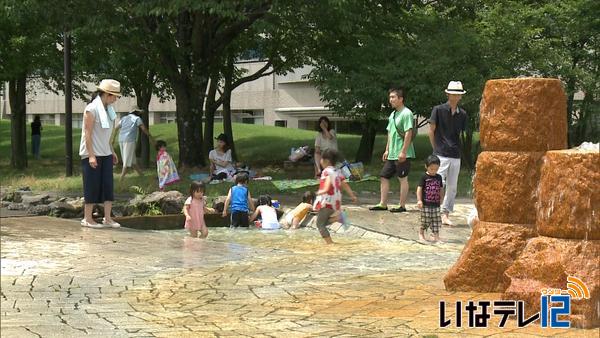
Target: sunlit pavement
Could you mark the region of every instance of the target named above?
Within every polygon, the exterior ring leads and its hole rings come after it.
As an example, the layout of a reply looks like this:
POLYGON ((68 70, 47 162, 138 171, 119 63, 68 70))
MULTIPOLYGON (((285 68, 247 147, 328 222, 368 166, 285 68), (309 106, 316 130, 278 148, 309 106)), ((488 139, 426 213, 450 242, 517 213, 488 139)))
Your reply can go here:
POLYGON ((436 246, 428 246, 406 241, 359 238, 350 234, 334 234, 335 246, 325 246, 315 230, 263 232, 255 230, 210 229, 209 240, 187 238, 184 231, 139 231, 123 229, 82 229, 78 222, 47 217, 1 218, 1 268, 1 337, 80 337, 86 335, 102 337, 119 336, 137 337, 170 336, 184 337, 239 336, 265 337, 346 336, 390 337, 435 335, 480 336, 521 336, 525 334, 547 336, 598 337, 599 330, 575 330, 541 329, 539 323, 517 331, 512 323, 509 328, 497 328, 497 320, 492 320, 489 329, 439 328, 439 301, 479 299, 500 299, 498 294, 449 293, 444 290, 442 280, 444 273, 457 259, 463 244, 452 243, 436 246))

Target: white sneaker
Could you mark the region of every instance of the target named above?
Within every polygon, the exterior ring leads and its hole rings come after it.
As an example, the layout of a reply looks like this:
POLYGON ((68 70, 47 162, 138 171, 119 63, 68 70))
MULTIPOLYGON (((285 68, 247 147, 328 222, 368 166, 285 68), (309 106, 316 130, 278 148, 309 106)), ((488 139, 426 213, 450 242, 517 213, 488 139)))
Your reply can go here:
POLYGON ((96 223, 94 224, 87 222, 84 218, 80 223, 83 227, 98 228, 102 228, 105 227, 101 224, 96 223))
POLYGON ((113 220, 112 220, 109 222, 108 223, 104 217, 102 221, 103 225, 104 225, 108 227, 117 228, 121 227, 121 225, 117 222, 113 220))

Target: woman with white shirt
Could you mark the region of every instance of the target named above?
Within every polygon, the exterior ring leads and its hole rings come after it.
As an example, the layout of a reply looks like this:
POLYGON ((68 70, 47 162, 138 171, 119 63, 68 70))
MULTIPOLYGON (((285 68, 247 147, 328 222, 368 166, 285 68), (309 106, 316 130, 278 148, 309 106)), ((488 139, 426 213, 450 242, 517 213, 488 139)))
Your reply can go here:
POLYGON ((79 154, 81 158, 84 196, 84 218, 81 222, 82 226, 94 228, 111 227, 120 227, 119 223, 115 222, 111 216, 112 203, 114 199, 113 184, 113 166, 118 163, 118 159, 110 141, 116 118, 116 112, 112 106, 121 95, 119 82, 111 79, 105 79, 97 86, 97 90, 92 96, 92 100, 85 108, 83 115, 83 120, 79 154), (102 224, 97 223, 92 216, 94 204, 104 204, 104 218, 102 224))
POLYGON ((232 178, 236 171, 233 165, 233 161, 231 153, 231 148, 230 150, 227 137, 225 134, 221 134, 216 138, 217 142, 215 149, 214 149, 209 152, 210 169, 210 173, 212 180, 224 180, 232 178))
POLYGON ((319 119, 318 130, 319 131, 316 137, 315 144, 315 152, 314 156, 315 168, 315 177, 319 178, 321 174, 322 169, 320 165, 321 153, 327 149, 338 150, 337 138, 335 131, 332 126, 329 119, 325 116, 321 116, 319 119))

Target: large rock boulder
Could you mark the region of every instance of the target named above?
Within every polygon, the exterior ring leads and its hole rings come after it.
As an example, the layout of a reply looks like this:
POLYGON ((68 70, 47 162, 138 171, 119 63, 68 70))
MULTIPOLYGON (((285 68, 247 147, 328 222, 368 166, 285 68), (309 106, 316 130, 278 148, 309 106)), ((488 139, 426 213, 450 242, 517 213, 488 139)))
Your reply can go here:
POLYGON ((567 130, 566 97, 560 80, 556 79, 536 78, 519 78, 515 79, 487 80, 484 90, 480 108, 480 138, 483 151, 541 151, 565 149, 567 145, 567 130))
POLYGON ((12 202, 17 203, 22 203, 22 196, 28 195, 32 195, 34 193, 28 188, 30 187, 23 187, 16 190, 4 189, 3 187, 2 192, 1 200, 4 201, 12 202))
POLYGON ((72 199, 62 198, 57 201, 53 202, 49 204, 50 210, 49 215, 57 217, 68 218, 79 218, 83 217, 84 200, 82 198, 72 199))
POLYGON ((501 292, 505 290, 509 282, 504 275, 505 270, 509 267, 522 251, 528 240, 536 235, 534 225, 495 223, 480 221, 475 227, 472 235, 462 252, 458 260, 444 278, 444 283, 447 290, 456 291, 501 292))
POLYGON ((15 192, 6 188, 2 187, 0 187, 0 201, 5 202, 14 202, 15 200, 15 192))
POLYGON ((8 210, 12 210, 14 211, 21 210, 25 210, 26 208, 22 203, 12 202, 7 207, 8 210))
POLYGON ((50 197, 48 194, 33 194, 29 195, 22 195, 21 197, 21 201, 26 207, 30 206, 34 206, 43 204, 47 204, 48 201, 50 197))
POLYGON ((224 204, 227 197, 228 196, 217 196, 213 201, 212 206, 217 212, 222 213, 222 212, 224 208, 224 204))
POLYGON ((27 214, 30 215, 42 216, 49 215, 51 212, 51 207, 48 205, 43 204, 41 205, 37 205, 31 206, 27 208, 27 214))
POLYGON ((547 152, 541 171, 539 190, 537 217, 537 224, 539 235, 570 239, 589 239, 600 240, 600 223, 599 219, 600 211, 600 190, 598 186, 600 179, 600 153, 593 151, 563 150, 547 152))
POLYGON ((178 191, 169 191, 165 192, 157 191, 144 196, 136 196, 134 199, 130 200, 130 206, 134 209, 128 208, 127 212, 130 214, 142 214, 152 213, 158 210, 163 214, 177 214, 181 213, 186 197, 178 191))
POLYGON ((506 277, 511 281, 502 298, 525 300, 529 309, 540 310, 540 291, 544 288, 550 288, 567 289, 567 276, 573 276, 581 279, 590 291, 590 299, 573 300, 571 306, 571 326, 590 328, 600 326, 600 240, 579 240, 559 239, 540 236, 529 241, 522 253, 506 271, 506 277))
POLYGON ((475 200, 480 220, 488 222, 525 224, 535 224, 536 216, 536 193, 542 162, 543 153, 517 152, 493 152, 485 151, 479 155, 476 166, 476 173, 474 178, 475 200))

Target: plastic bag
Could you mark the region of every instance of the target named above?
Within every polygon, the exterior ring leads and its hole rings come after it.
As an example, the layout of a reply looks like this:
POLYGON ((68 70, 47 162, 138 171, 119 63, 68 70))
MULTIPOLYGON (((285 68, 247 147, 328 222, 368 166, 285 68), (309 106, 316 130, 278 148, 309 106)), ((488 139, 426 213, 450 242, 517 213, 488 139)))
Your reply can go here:
POLYGON ((346 179, 350 179, 351 173, 350 169, 350 165, 348 162, 344 161, 341 165, 339 169, 342 174, 346 179))
POLYGON ((356 162, 358 163, 353 163, 349 164, 350 177, 348 178, 352 181, 356 181, 361 180, 364 176, 364 166, 362 162, 356 162))
POLYGON ((289 156, 289 160, 293 162, 295 162, 299 161, 308 155, 308 148, 309 147, 305 146, 294 150, 292 154, 289 156))

